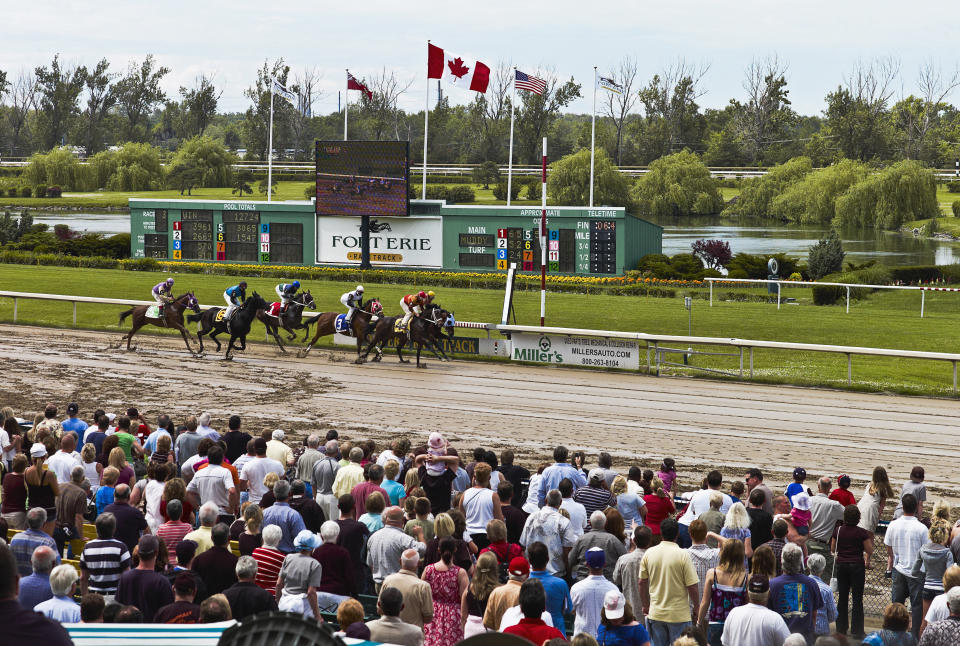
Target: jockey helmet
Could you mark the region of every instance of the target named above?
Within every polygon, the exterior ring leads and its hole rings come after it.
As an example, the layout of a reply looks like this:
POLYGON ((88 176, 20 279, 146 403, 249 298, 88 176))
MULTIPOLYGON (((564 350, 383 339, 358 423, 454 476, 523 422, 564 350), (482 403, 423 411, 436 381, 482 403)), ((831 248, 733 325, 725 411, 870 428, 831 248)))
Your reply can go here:
POLYGON ((420 291, 417 295, 419 299, 423 300, 426 299, 427 295, 424 291, 420 291))
POLYGON ((355 290, 356 292, 361 294, 364 293, 364 289, 362 285, 358 285, 355 290))
POLYGON ((294 280, 292 284, 295 288, 299 289, 300 285, 300 283, 298 280, 294 280))
POLYGON ((172 277, 168 277, 165 282, 166 282, 167 285, 171 285, 171 287, 174 283, 174 279, 172 277))
POLYGON ((435 298, 436 295, 434 291, 433 292, 432 290, 427 292, 427 296, 431 299, 435 298))
POLYGON ((247 286, 247 285, 246 281, 242 281, 237 285, 242 288, 246 288, 247 286))

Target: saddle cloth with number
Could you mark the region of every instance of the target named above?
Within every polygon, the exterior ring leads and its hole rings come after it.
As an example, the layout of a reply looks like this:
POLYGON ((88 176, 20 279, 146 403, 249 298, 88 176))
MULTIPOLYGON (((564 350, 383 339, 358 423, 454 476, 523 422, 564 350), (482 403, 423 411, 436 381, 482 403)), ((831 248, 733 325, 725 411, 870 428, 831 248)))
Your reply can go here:
POLYGON ((155 318, 160 319, 159 306, 157 305, 152 305, 148 307, 145 316, 148 318, 155 318))
POLYGON ((279 317, 281 306, 281 302, 273 302, 269 307, 266 313, 271 316, 275 317, 279 317))
POLYGON ((335 331, 346 336, 353 336, 352 327, 347 323, 346 318, 347 314, 339 314, 335 320, 335 331))

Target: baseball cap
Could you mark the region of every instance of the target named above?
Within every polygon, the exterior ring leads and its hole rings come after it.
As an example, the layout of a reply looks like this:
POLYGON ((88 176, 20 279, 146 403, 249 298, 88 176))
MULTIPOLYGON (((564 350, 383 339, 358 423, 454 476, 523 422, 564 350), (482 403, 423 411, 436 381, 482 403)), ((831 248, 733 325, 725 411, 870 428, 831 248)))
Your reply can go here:
POLYGON ((593 569, 602 568, 605 564, 605 553, 602 548, 594 547, 587 550, 585 558, 588 567, 593 569))
POLYGON ((155 555, 159 549, 159 545, 157 537, 151 534, 147 534, 139 538, 138 545, 138 550, 141 557, 147 557, 155 555))
POLYGON ((47 451, 45 446, 41 443, 34 443, 30 449, 30 456, 34 458, 45 457, 47 456, 47 451))
POLYGON ((184 539, 177 544, 175 550, 178 562, 183 563, 187 563, 195 556, 198 545, 195 541, 188 539, 184 539))
POLYGON ((67 414, 70 415, 78 413, 79 407, 77 403, 70 403, 67 407, 67 414))
POLYGON ((596 480, 601 481, 605 479, 604 470, 599 468, 594 468, 589 471, 589 480, 596 480))
POLYGON ((508 570, 510 575, 519 576, 525 576, 529 574, 530 568, 528 561, 523 557, 515 557, 510 561, 508 570))
POLYGON ((294 547, 298 550, 303 550, 307 549, 314 550, 319 544, 315 533, 305 529, 299 532, 294 541, 294 547))
POLYGON ((619 590, 611 590, 606 593, 603 600, 604 611, 607 619, 618 619, 623 617, 625 608, 625 597, 619 590))
POLYGON ((795 467, 793 474, 794 479, 801 478, 806 478, 806 470, 802 467, 795 467))
POLYGON ((765 575, 755 574, 750 577, 748 585, 748 591, 754 593, 765 593, 769 591, 769 580, 765 575))

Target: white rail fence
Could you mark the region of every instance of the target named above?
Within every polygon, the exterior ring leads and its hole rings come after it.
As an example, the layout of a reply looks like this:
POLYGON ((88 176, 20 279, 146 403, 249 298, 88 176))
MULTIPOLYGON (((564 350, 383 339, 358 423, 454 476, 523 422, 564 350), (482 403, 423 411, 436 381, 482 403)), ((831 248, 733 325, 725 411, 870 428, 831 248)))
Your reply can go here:
MULTIPOLYGON (((668 354, 734 356, 740 359, 734 375, 743 380, 745 374, 752 380, 754 372, 754 350, 761 349, 795 352, 813 352, 845 355, 847 360, 847 384, 853 384, 852 358, 856 356, 883 357, 941 362, 952 364, 952 382, 954 396, 958 393, 957 365, 960 360, 960 354, 896 349, 727 338, 652 334, 635 332, 513 325, 505 325, 458 321, 455 327, 485 330, 488 340, 493 332, 508 338, 515 334, 541 335, 557 335, 569 337, 584 337, 636 341, 638 351, 640 342, 645 344, 647 373, 660 374, 661 365, 683 365, 664 361, 663 357, 668 354), (725 346, 733 349, 731 353, 703 352, 670 348, 663 344, 676 344, 692 346, 725 346)), ((16 323, 19 299, 59 301, 73 304, 73 327, 77 325, 77 303, 132 306, 154 304, 149 301, 7 291, 0 291, 0 298, 12 298, 14 302, 13 319, 16 323)), ((202 310, 219 306, 201 305, 202 310)), ((317 316, 312 312, 306 312, 304 316, 317 316)), ((723 372, 718 370, 705 369, 710 372, 723 372)))
POLYGON ((849 313, 850 299, 850 288, 857 288, 920 291, 921 295, 920 312, 920 318, 924 318, 925 302, 925 295, 926 291, 951 292, 960 292, 960 288, 913 286, 837 283, 833 282, 806 282, 769 279, 745 279, 708 277, 704 279, 709 282, 710 294, 709 300, 711 308, 713 304, 713 287, 715 283, 736 283, 777 285, 777 309, 781 307, 781 295, 782 286, 792 287, 809 288, 821 286, 833 286, 846 288, 846 313, 849 313))

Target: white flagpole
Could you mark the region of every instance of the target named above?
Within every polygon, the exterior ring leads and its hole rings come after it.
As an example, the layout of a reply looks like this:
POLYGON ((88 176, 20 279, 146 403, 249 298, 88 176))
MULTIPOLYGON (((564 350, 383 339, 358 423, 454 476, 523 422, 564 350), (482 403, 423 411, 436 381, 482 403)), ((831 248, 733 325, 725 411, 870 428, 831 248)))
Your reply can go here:
POLYGON ((511 205, 512 183, 512 155, 514 139, 514 122, 516 89, 515 85, 516 75, 516 66, 513 69, 512 91, 511 110, 510 135, 509 146, 508 169, 508 182, 506 200, 507 207, 511 205))
POLYGON ((547 231, 546 227, 547 213, 546 209, 547 201, 547 138, 543 137, 542 164, 542 184, 541 191, 542 195, 541 200, 542 207, 540 229, 541 261, 541 282, 540 305, 540 326, 545 327, 545 282, 547 262, 547 231))
POLYGON ((268 184, 267 188, 268 202, 272 202, 272 134, 274 111, 274 87, 275 81, 274 77, 271 77, 270 90, 270 114, 269 125, 268 148, 268 184))
POLYGON ((429 66, 429 48, 430 40, 428 40, 428 69, 426 81, 425 121, 423 149, 422 189, 421 199, 426 199, 427 167, 428 132, 429 99, 430 89, 429 66))
POLYGON ((595 125, 596 103, 597 81, 597 67, 594 65, 594 77, 593 104, 591 134, 591 145, 590 168, 589 206, 589 208, 593 209, 594 189, 594 167, 595 145, 595 125))
POLYGON ((344 95, 344 141, 348 140, 348 125, 347 123, 348 113, 349 81, 350 72, 347 68, 347 86, 344 95))

